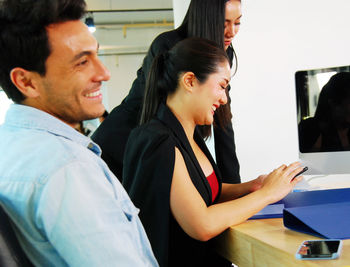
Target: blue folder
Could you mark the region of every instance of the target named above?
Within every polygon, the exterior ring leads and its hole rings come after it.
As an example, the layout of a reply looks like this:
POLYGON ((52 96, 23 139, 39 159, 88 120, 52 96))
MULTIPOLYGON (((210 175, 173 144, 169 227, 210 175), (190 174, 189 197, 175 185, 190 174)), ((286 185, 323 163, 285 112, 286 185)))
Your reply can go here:
POLYGON ((283 221, 285 226, 289 229, 325 238, 336 239, 350 239, 350 202, 343 202, 339 203, 335 203, 289 208, 285 209, 283 213, 283 221))
POLYGON ((342 188, 344 189, 339 189, 317 190, 313 191, 295 192, 289 194, 283 199, 280 202, 284 203, 285 207, 286 208, 304 206, 308 206, 326 204, 333 203, 346 202, 350 202, 350 188, 342 188))
POLYGON ((339 189, 323 190, 303 192, 294 193, 290 194, 282 200, 285 206, 283 213, 283 222, 286 227, 293 230, 325 238, 344 239, 350 239, 350 188, 343 189, 339 189))
POLYGON ((275 218, 282 218, 283 214, 284 204, 280 202, 276 202, 276 203, 268 205, 260 211, 248 219, 258 219, 275 218))
POLYGON ((279 218, 283 217, 283 222, 286 227, 293 230, 325 238, 350 239, 350 188, 346 188, 344 189, 338 189, 322 190, 299 192, 294 192, 289 194, 282 200, 269 205, 259 212, 249 219, 279 218))

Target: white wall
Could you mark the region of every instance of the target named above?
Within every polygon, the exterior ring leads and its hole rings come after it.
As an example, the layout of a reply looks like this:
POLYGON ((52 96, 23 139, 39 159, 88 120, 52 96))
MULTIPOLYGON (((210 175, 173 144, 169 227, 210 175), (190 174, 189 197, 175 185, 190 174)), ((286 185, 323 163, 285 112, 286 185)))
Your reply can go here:
POLYGON ((137 54, 135 55, 112 55, 103 57, 103 62, 107 67, 111 73, 111 79, 104 85, 104 89, 103 94, 105 101, 105 107, 110 111, 116 106, 120 104, 121 102, 126 96, 131 88, 132 83, 136 77, 136 70, 140 67, 145 54, 137 54))
POLYGON ((94 34, 100 45, 100 58, 111 73, 111 79, 107 82, 103 84, 103 94, 104 104, 107 110, 110 111, 121 102, 128 93, 131 87, 133 81, 136 77, 136 73, 142 64, 142 62, 151 43, 155 37, 163 31, 167 31, 172 29, 172 27, 156 27, 152 28, 134 28, 128 29, 126 37, 124 37, 123 32, 121 28, 114 28, 98 29, 94 34))
MULTIPOLYGON (((238 157, 241 165, 242 180, 249 180, 262 173, 266 173, 283 163, 288 163, 298 159, 296 113, 294 85, 294 74, 296 70, 334 66, 349 65, 350 29, 350 0, 345 0, 243 0, 243 13, 241 29, 234 41, 234 46, 238 54, 239 64, 238 74, 231 81, 232 88, 231 92, 233 117, 238 157)), ((174 14, 180 1, 187 6, 188 0, 174 0, 174 14)))
POLYGON ((173 2, 174 21, 174 27, 176 28, 181 24, 186 13, 189 5, 190 4, 190 0, 172 0, 173 2))
POLYGON ((12 102, 11 100, 7 98, 7 96, 4 91, 0 88, 0 125, 4 123, 6 113, 12 102))

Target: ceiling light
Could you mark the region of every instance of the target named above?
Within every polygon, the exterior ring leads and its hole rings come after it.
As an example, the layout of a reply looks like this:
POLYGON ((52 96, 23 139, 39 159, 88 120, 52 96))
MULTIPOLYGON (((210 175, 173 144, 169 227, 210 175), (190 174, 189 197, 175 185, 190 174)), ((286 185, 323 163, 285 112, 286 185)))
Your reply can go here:
POLYGON ((96 31, 96 28, 94 22, 93 15, 91 12, 85 20, 85 23, 88 27, 90 32, 92 32, 92 33, 96 31))

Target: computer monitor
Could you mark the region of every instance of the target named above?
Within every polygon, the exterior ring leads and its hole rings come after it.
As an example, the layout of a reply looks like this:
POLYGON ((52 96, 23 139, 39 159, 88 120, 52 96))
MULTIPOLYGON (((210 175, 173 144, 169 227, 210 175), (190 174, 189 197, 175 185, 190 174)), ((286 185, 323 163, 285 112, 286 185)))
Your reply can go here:
POLYGON ((339 66, 319 69, 301 70, 295 73, 298 133, 299 140, 299 156, 301 161, 304 165, 309 167, 308 174, 350 174, 350 134, 349 130, 350 124, 350 66, 339 66))

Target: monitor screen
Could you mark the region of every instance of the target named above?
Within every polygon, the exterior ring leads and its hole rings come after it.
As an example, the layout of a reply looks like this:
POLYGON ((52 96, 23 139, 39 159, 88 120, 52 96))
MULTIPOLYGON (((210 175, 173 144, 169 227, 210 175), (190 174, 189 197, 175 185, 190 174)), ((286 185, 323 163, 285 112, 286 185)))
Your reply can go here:
POLYGON ((350 66, 339 66, 319 69, 303 70, 297 71, 295 74, 297 105, 297 117, 300 159, 305 165, 309 166, 308 174, 319 174, 350 173, 350 134, 349 130, 350 126, 350 66))

